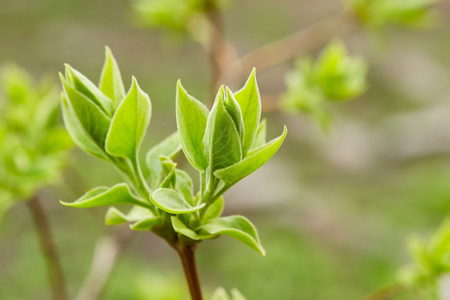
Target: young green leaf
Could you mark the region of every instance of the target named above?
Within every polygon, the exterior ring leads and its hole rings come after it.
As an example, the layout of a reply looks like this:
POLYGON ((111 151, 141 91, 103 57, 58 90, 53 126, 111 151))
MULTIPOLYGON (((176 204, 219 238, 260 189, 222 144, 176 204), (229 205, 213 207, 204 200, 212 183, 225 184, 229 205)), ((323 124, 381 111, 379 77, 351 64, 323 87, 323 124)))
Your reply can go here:
POLYGON ((160 184, 162 180, 163 176, 163 171, 159 157, 159 156, 163 156, 167 157, 171 159, 181 150, 181 147, 178 133, 176 132, 171 135, 155 146, 147 153, 146 159, 146 163, 149 170, 150 181, 150 185, 152 189, 156 189, 160 184))
POLYGON ((175 191, 170 189, 164 188, 159 188, 152 194, 151 198, 153 203, 158 207, 164 211, 173 214, 182 214, 191 213, 200 209, 205 205, 204 203, 196 206, 192 206, 179 194, 175 191))
POLYGON ((191 229, 190 229, 176 216, 171 216, 171 220, 174 231, 183 235, 193 240, 199 240, 200 238, 197 234, 196 232, 191 229))
POLYGON ((224 97, 224 106, 228 113, 230 115, 234 122, 239 136, 240 136, 241 142, 241 146, 244 142, 245 133, 244 135, 245 128, 241 111, 239 105, 236 100, 233 93, 232 92, 228 87, 226 87, 225 92, 226 97, 224 97))
POLYGON ((206 222, 209 220, 217 218, 220 216, 223 210, 224 204, 223 198, 222 196, 218 198, 217 198, 206 210, 203 216, 202 221, 202 222, 206 222))
POLYGON ((77 119, 83 131, 100 149, 104 149, 106 137, 107 135, 111 120, 100 108, 89 99, 69 85, 61 75, 61 80, 64 88, 66 103, 69 108, 66 112, 72 114, 72 119, 77 119))
POLYGON ((125 97, 125 90, 120 71, 117 63, 109 47, 105 47, 105 56, 106 56, 103 68, 100 79, 99 86, 100 90, 113 101, 113 105, 114 109, 118 107, 120 103, 125 97))
POLYGON ((161 187, 165 188, 169 188, 174 186, 176 183, 176 177, 175 172, 177 164, 172 161, 166 157, 160 156, 161 164, 162 167, 164 172, 165 177, 162 183, 161 182, 161 187))
POLYGON ((111 122, 111 124, 106 141, 106 151, 110 154, 115 156, 128 158, 132 161, 135 161, 138 150, 147 130, 150 121, 151 111, 151 104, 148 95, 141 90, 134 76, 132 80, 132 85, 126 97, 118 107, 111 122))
POLYGON ((87 208, 119 204, 132 204, 148 208, 152 208, 151 204, 147 202, 142 199, 139 199, 132 195, 128 187, 125 183, 120 183, 110 188, 106 187, 98 187, 91 190, 86 193, 81 197, 74 202, 70 203, 60 201, 60 203, 66 206, 72 207, 83 208, 87 208))
POLYGON ((224 107, 224 89, 222 86, 219 90, 215 103, 208 117, 205 138, 204 137, 205 152, 208 158, 210 168, 214 171, 215 170, 225 168, 236 163, 242 159, 242 148, 239 135, 233 119, 224 107))
POLYGON ((253 143, 255 138, 258 126, 260 120, 261 110, 261 102, 259 90, 257 84, 255 67, 251 73, 246 83, 243 88, 235 93, 234 95, 236 99, 239 104, 242 114, 243 120, 245 127, 245 134, 243 146, 243 154, 246 155, 253 143))
POLYGON ((257 251, 264 256, 265 255, 265 251, 262 246, 256 229, 252 223, 246 218, 242 216, 227 216, 229 217, 218 218, 210 220, 199 227, 200 232, 204 231, 209 234, 224 234, 234 238, 242 242, 257 251))
POLYGON ((164 221, 162 217, 152 217, 142 220, 130 225, 130 228, 135 231, 149 231, 155 226, 162 225, 164 221))
POLYGON ((177 169, 175 170, 176 178, 176 183, 175 188, 183 197, 188 203, 192 205, 197 205, 194 201, 193 190, 193 183, 191 178, 186 172, 182 170, 177 169))
POLYGON ((133 206, 127 214, 124 213, 114 207, 110 207, 107 212, 105 218, 105 225, 116 225, 128 222, 134 222, 155 217, 151 211, 146 208, 138 206, 133 206))
POLYGON ((180 139, 184 154, 194 168, 200 171, 204 170, 208 167, 207 159, 204 152, 203 140, 205 133, 208 115, 208 109, 199 101, 188 94, 182 86, 179 80, 177 84, 176 103, 176 112, 177 126, 180 139))
POLYGON ((114 111, 112 101, 106 96, 87 78, 81 73, 71 67, 70 65, 66 64, 65 72, 68 83, 77 91, 82 94, 94 103, 107 115, 111 117, 114 111))
POLYGON ((286 136, 287 132, 287 128, 285 127, 282 135, 263 146, 251 152, 241 161, 233 165, 226 168, 215 171, 214 175, 220 179, 226 182, 226 184, 230 186, 257 170, 273 156, 279 148, 283 142, 286 136))
POLYGON ((84 129, 72 111, 66 98, 64 93, 62 91, 61 96, 61 102, 63 118, 65 126, 71 137, 77 146, 87 153, 102 159, 106 159, 105 152, 95 143, 90 135, 86 133, 84 129))
POLYGON ((261 147, 265 144, 266 144, 266 119, 263 119, 260 123, 258 128, 254 143, 252 145, 249 151, 250 152, 251 152, 261 147))

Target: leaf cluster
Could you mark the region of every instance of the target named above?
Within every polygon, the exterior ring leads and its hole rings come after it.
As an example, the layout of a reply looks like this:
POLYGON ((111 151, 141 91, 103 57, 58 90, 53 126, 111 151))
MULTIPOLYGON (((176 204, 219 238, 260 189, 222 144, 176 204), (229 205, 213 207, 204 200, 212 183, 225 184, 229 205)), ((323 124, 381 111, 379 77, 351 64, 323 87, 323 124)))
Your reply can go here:
POLYGON ((412 27, 428 27, 435 22, 436 15, 432 8, 436 4, 441 1, 439 0, 364 0, 352 0, 347 1, 349 6, 362 23, 362 24, 371 29, 382 29, 387 26, 392 25, 396 25, 412 27))
POLYGON ((65 151, 73 145, 69 136, 58 120, 58 94, 54 84, 47 80, 37 83, 33 79, 27 72, 14 65, 8 65, 1 69, 0 76, 1 91, 0 98, 0 142, 1 146, 0 151, 0 204, 0 217, 6 209, 17 200, 28 200, 40 188, 57 181, 64 163, 65 151))
POLYGON ((113 225, 129 222, 132 230, 151 231, 163 238, 171 245, 189 245, 224 234, 236 238, 264 255, 256 229, 248 219, 242 216, 220 217, 223 209, 223 193, 237 182, 256 170, 275 154, 286 136, 286 128, 281 136, 267 143, 265 139, 265 122, 260 122, 261 102, 254 70, 243 88, 234 94, 227 86, 220 88, 211 112, 199 101, 187 93, 179 81, 177 85, 176 108, 178 132, 171 135, 148 151, 144 162, 139 158, 140 146, 149 125, 151 113, 151 103, 148 95, 141 90, 135 78, 126 94, 119 68, 108 47, 105 62, 99 84, 95 84, 70 66, 66 66, 65 76, 61 75, 61 80, 64 90, 61 99, 65 124, 75 143, 86 152, 107 161, 116 167, 126 182, 109 187, 95 187, 73 203, 62 203, 68 206, 83 208, 128 204, 132 207, 126 212, 111 206, 106 215, 106 225, 113 225), (194 168, 198 170, 200 181, 199 191, 194 193, 193 179, 184 171, 178 168, 173 159, 181 149, 194 168))
POLYGON ((413 264, 402 269, 399 274, 400 282, 415 290, 425 290, 432 293, 437 293, 438 281, 442 275, 450 273, 450 219, 446 219, 432 235, 427 241, 422 240, 416 237, 411 240, 409 246, 413 264))
POLYGON ((284 108, 289 111, 300 111, 308 114, 315 118, 325 129, 329 124, 330 118, 328 108, 329 103, 339 102, 351 100, 359 96, 365 92, 367 88, 367 64, 359 57, 354 57, 349 55, 343 43, 335 41, 329 44, 322 52, 315 63, 310 57, 304 57, 299 59, 296 64, 296 68, 286 75, 286 80, 287 90, 283 96, 282 100, 284 108))

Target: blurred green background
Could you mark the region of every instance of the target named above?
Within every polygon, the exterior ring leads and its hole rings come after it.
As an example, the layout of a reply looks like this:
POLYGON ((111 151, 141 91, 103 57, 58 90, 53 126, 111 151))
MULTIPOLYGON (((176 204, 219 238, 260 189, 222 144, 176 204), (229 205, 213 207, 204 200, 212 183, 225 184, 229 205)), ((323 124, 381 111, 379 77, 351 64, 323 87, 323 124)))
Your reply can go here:
MULTIPOLYGON (((357 299, 395 279, 398 268, 409 261, 406 245, 409 235, 428 235, 450 211, 450 41, 450 2, 444 1, 437 7, 443 17, 440 25, 430 30, 390 28, 383 38, 374 39, 372 34, 358 30, 343 38, 350 52, 366 57, 369 63, 369 91, 359 100, 335 106, 333 131, 325 135, 316 124, 306 117, 279 113, 266 114, 269 126, 268 138, 276 137, 285 123, 290 130, 284 145, 270 162, 226 194, 225 215, 240 214, 248 216, 258 228, 267 256, 261 257, 250 249, 227 237, 201 244, 197 253, 202 282, 208 296, 217 286, 236 287, 250 299, 357 299)), ((153 112, 149 133, 143 149, 147 149, 175 130, 175 82, 180 77, 185 87, 197 98, 209 104, 209 58, 202 48, 191 40, 157 30, 137 27, 129 1, 119 0, 1 0, 0 5, 0 64, 13 62, 24 67, 37 77, 49 73, 57 83, 57 71, 63 71, 63 63, 68 63, 95 81, 99 78, 106 45, 110 46, 120 66, 125 83, 129 85, 133 74, 152 100, 153 112)), ((75 149, 58 185, 41 191, 67 277, 70 295, 75 295, 88 273, 96 241, 112 229, 103 225, 104 209, 79 210, 63 207, 57 200, 72 201, 93 186, 115 184, 120 179, 108 165, 75 149)), ((187 289, 176 253, 152 234, 138 233, 130 241, 114 269, 101 299, 187 299, 187 289), (160 290, 171 290, 171 295, 162 296, 160 290)), ((225 12, 226 36, 241 54, 322 20, 343 8, 339 0, 292 1, 248 0, 237 2, 225 12)), ((24 205, 16 205, 5 217, 0 227, 0 299, 48 299, 47 274, 30 216, 24 205)), ((284 73, 294 65, 290 62, 258 74, 261 94, 278 94, 284 91, 284 73)), ((189 167, 181 155, 178 159, 185 167, 189 167)))

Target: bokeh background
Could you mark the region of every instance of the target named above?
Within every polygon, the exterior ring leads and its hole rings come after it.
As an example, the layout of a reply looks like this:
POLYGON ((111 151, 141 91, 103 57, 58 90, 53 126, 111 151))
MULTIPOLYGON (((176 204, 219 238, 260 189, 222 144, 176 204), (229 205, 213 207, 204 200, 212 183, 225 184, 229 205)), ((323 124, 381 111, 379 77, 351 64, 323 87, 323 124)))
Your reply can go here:
MULTIPOLYGON (((390 28, 381 39, 359 29, 343 38, 350 52, 365 57, 369 64, 369 91, 356 101, 338 105, 333 108, 333 129, 325 134, 313 120, 299 114, 267 113, 270 139, 279 134, 284 123, 290 130, 283 147, 269 163, 226 193, 225 215, 240 214, 248 216, 258 228, 267 256, 263 257, 238 242, 226 237, 200 244, 197 254, 202 282, 208 296, 217 286, 236 287, 250 299, 357 299, 395 279, 399 268, 409 262, 406 243, 411 235, 428 236, 450 212, 450 2, 445 0, 437 7, 442 17, 441 24, 430 30, 390 28)), ((141 86, 150 96, 153 106, 152 122, 143 149, 147 149, 175 130, 175 83, 179 77, 191 94, 208 104, 210 67, 208 55, 196 42, 158 30, 136 26, 129 1, 117 0, 0 0, 0 64, 12 62, 24 67, 37 77, 47 74, 57 82, 57 73, 63 70, 63 63, 68 63, 95 81, 99 78, 106 45, 110 46, 120 66, 125 83, 131 84, 131 74, 137 77, 141 86)), ((112 185, 120 180, 110 166, 75 149, 58 184, 41 192, 67 277, 70 295, 75 295, 88 273, 97 239, 114 229, 103 225, 104 209, 80 210, 61 206, 57 200, 73 201, 88 189, 100 185, 112 185)), ((187 291, 177 254, 153 234, 137 233, 127 244, 100 299, 186 299, 187 291)), ((238 1, 224 12, 227 38, 241 54, 327 18, 343 8, 339 0, 254 0, 238 1)), ((0 227, 0 299, 48 299, 47 273, 29 213, 24 205, 16 205, 6 215, 0 227)), ((261 94, 278 94, 284 90, 284 73, 292 67, 292 61, 258 74, 261 94)), ((177 161, 190 169, 181 154, 177 161)))

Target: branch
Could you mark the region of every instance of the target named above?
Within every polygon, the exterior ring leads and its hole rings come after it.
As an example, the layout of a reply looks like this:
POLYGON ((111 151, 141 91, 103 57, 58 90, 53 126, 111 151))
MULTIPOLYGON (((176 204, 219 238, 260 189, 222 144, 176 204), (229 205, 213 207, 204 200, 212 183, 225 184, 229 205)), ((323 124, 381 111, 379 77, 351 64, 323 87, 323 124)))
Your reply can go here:
POLYGON ((117 231, 115 234, 106 235, 100 239, 97 243, 89 274, 86 279, 75 300, 96 300, 104 289, 113 268, 120 254, 129 240, 133 235, 132 231, 127 228, 122 237, 117 231))
POLYGON ((181 259, 186 278, 188 285, 191 297, 192 300, 203 300, 202 292, 196 265, 195 258, 195 254, 194 252, 196 248, 196 244, 190 245, 184 245, 176 244, 173 246, 179 255, 180 259, 181 259))
POLYGON ((233 79, 239 73, 239 77, 246 76, 251 68, 256 67, 259 72, 274 67, 298 56, 312 51, 322 46, 327 42, 334 37, 347 34, 356 29, 358 24, 351 12, 343 11, 323 21, 301 30, 296 33, 273 42, 254 50, 235 61, 227 72, 224 80, 228 81, 233 79))
POLYGON ((47 264, 52 295, 53 300, 67 300, 66 287, 64 277, 58 254, 51 233, 47 217, 40 203, 37 194, 32 199, 26 202, 27 206, 31 213, 40 242, 42 251, 46 259, 47 264))

